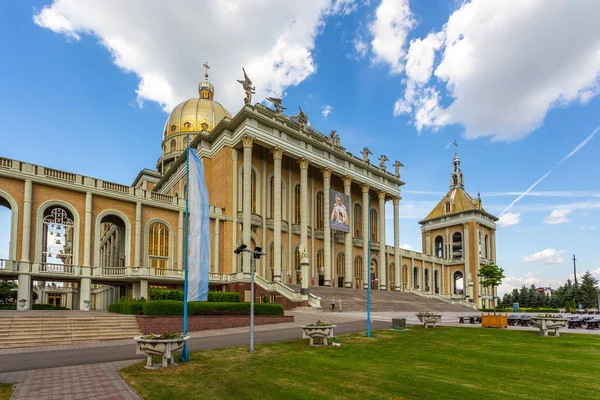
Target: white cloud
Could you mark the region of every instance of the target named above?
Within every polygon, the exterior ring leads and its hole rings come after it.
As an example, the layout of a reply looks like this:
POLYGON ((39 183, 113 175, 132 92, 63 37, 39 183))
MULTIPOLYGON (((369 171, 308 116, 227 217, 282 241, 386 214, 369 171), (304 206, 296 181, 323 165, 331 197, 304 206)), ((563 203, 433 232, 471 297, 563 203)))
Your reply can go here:
POLYGON ((352 57, 358 59, 363 58, 367 55, 368 49, 368 43, 364 42, 360 34, 358 34, 356 38, 353 40, 353 44, 355 52, 355 55, 352 57))
POLYGON ((371 44, 375 56, 373 62, 378 63, 389 64, 391 74, 397 74, 403 71, 404 48, 408 32, 417 24, 410 11, 408 0, 382 0, 381 4, 377 8, 375 14, 375 19, 370 23, 369 30, 373 37, 371 44))
POLYGON ((157 0, 152 1, 132 0, 128 1, 106 0, 77 1, 73 0, 56 0, 34 15, 34 23, 66 36, 71 40, 78 40, 85 35, 93 35, 109 50, 116 65, 125 71, 135 73, 140 81, 137 91, 138 101, 156 101, 168 112, 178 103, 190 97, 197 97, 196 87, 203 76, 202 64, 208 60, 211 67, 209 80, 215 85, 215 98, 234 114, 243 104, 244 93, 236 79, 241 79, 243 66, 256 87, 255 101, 260 101, 269 95, 282 96, 286 88, 298 84, 316 71, 316 66, 312 53, 315 39, 329 14, 346 15, 353 10, 353 1, 338 0, 332 4, 329 0, 305 0, 245 2, 232 0, 201 2, 191 0, 179 1, 176 6, 157 0))
POLYGON ((498 222, 496 223, 502 227, 508 227, 516 225, 520 223, 521 219, 521 214, 519 213, 510 213, 510 212, 500 216, 498 222))
POLYGON ((401 243, 400 248, 411 251, 413 250, 413 246, 410 244, 402 244, 401 243))
POLYGON ((552 211, 550 215, 549 215, 543 220, 547 224, 561 224, 571 221, 567 218, 571 211, 571 210, 564 208, 560 209, 557 209, 552 211))
POLYGON ((525 263, 531 263, 554 264, 558 264, 564 262, 564 258, 562 256, 565 250, 549 249, 544 249, 544 250, 537 252, 527 256, 523 257, 522 262, 525 263))
POLYGON ((357 10, 358 4, 356 0, 334 0, 334 1, 329 10, 332 15, 336 15, 345 16, 350 14, 357 10))
POLYGON ((331 113, 333 111, 333 107, 330 105, 323 105, 321 109, 322 109, 322 113, 323 117, 327 118, 331 113))
POLYGON ((507 277, 503 279, 502 284, 498 287, 498 291, 501 296, 506 293, 511 293, 513 289, 520 289, 524 285, 527 287, 531 286, 532 284, 537 286, 540 282, 539 279, 534 276, 532 272, 528 272, 523 276, 511 277, 507 277))
MULTIPOLYGON (((407 80, 405 94, 397 101, 394 113, 410 113, 418 130, 428 127, 435 129, 448 124, 460 123, 465 127, 464 136, 468 138, 491 136, 493 140, 515 141, 521 138, 539 127, 550 109, 576 102, 585 103, 600 92, 600 26, 595 19, 600 13, 600 2, 593 0, 582 0, 573 4, 569 2, 551 2, 540 0, 505 2, 474 0, 463 3, 449 18, 440 33, 431 33, 419 43, 417 39, 413 43, 424 48, 407 56, 407 80), (433 78, 429 72, 433 49, 441 59, 433 69, 433 78), (417 75, 408 75, 408 65, 414 63, 419 66, 417 75), (445 38, 442 44, 426 42, 434 35, 445 38), (439 87, 444 87, 449 98, 442 97, 439 87)), ((385 59, 393 65, 392 72, 398 73, 402 68, 395 53, 385 59)), ((391 41, 390 48, 401 48, 406 37, 399 37, 391 41)))

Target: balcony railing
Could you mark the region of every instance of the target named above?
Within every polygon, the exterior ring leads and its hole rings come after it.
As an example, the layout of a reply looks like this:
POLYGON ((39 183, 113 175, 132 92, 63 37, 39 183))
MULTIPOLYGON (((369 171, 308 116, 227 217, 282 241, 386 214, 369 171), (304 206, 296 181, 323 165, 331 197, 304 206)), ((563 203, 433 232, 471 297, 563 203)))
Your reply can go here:
POLYGON ((16 272, 17 268, 17 264, 15 261, 6 259, 0 259, 0 272, 16 272))
POLYGON ((51 273, 58 274, 75 275, 78 271, 78 267, 74 265, 63 264, 45 263, 41 263, 39 269, 39 273, 51 273))

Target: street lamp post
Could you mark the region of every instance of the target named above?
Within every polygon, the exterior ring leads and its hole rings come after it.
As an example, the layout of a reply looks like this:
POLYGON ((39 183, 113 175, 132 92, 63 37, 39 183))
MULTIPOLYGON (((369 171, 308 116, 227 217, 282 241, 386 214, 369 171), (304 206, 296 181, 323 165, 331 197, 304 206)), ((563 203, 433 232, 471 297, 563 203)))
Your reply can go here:
POLYGON ((255 247, 255 250, 250 250, 245 244, 241 244, 238 248, 234 250, 234 254, 238 254, 246 252, 251 254, 250 261, 251 259, 251 294, 250 317, 250 345, 249 352, 254 352, 254 287, 254 278, 255 272, 254 263, 254 259, 260 259, 260 255, 265 255, 260 247, 255 247))

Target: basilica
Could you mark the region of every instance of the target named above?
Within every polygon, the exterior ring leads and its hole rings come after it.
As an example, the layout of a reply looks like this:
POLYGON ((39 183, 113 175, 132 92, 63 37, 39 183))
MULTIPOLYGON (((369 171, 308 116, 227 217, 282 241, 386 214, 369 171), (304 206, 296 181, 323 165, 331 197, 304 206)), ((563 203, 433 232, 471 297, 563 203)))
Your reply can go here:
POLYGON ((48 303, 83 310, 103 309, 120 298, 148 298, 148 288, 183 288, 186 151, 188 143, 204 162, 210 207, 210 290, 238 291, 249 299, 250 263, 249 253, 233 254, 240 244, 261 248, 266 255, 255 261, 257 293, 289 308, 300 306, 320 307, 320 299, 310 293, 310 287, 318 286, 391 291, 406 291, 475 307, 489 306, 493 294, 479 284, 478 273, 479 266, 496 260, 495 234, 497 218, 484 210, 480 196, 472 197, 466 192, 458 152, 452 161, 448 192, 422 221, 422 253, 400 248, 401 181, 399 160, 388 166, 385 154, 372 161, 366 147, 359 158, 344 149, 335 130, 326 135, 312 128, 302 108, 295 116, 286 115, 280 99, 267 98, 273 107, 252 103, 252 84, 244 73, 245 105, 234 116, 214 99, 215 91, 206 74, 198 89, 198 97, 187 100, 174 107, 162 130, 162 153, 153 169, 142 169, 130 186, 16 160, 0 157, 0 206, 10 208, 11 222, 8 259, 0 259, 0 279, 18 281, 17 310, 30 310, 34 303, 48 303), (339 199, 347 199, 343 221, 347 231, 337 229, 331 223, 331 207, 339 199), (386 207, 387 202, 393 203, 393 238, 386 238, 386 207))

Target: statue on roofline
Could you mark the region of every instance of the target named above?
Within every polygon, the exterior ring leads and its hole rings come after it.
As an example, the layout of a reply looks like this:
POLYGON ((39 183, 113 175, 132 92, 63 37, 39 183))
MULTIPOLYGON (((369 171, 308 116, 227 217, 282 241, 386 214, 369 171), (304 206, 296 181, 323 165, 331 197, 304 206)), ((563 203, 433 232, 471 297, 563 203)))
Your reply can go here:
POLYGON ((288 109, 282 106, 282 99, 273 97, 267 97, 266 100, 272 103, 275 108, 276 113, 278 114, 282 114, 282 111, 288 109))
POLYGON ((237 80, 242 86, 245 92, 246 96, 244 100, 245 104, 247 105, 251 104, 252 99, 252 95, 256 93, 254 88, 256 87, 252 86, 252 82, 246 73, 244 68, 242 68, 244 75, 244 80, 237 80))
POLYGON ((369 164, 370 164, 369 154, 370 155, 374 154, 367 148, 369 147, 364 147, 363 151, 361 151, 361 153, 363 157, 363 161, 369 164))
POLYGON ((389 161, 388 160, 388 159, 385 155, 381 155, 378 159, 380 161, 379 166, 380 169, 384 171, 386 170, 386 167, 385 162, 389 161))
POLYGON ((393 165, 395 168, 395 172, 394 174, 396 178, 400 178, 400 167, 404 165, 399 161, 397 159, 393 165))

